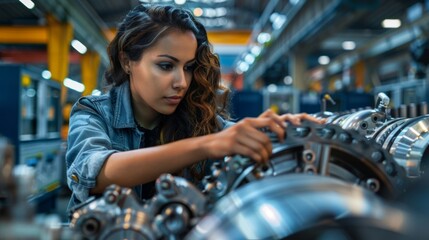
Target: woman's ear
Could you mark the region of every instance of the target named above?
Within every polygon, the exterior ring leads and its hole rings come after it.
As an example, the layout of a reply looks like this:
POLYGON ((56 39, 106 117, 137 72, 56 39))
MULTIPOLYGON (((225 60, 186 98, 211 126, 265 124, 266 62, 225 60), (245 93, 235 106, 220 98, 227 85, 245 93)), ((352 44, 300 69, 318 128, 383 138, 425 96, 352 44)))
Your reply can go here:
POLYGON ((130 61, 128 57, 124 52, 120 52, 119 57, 120 57, 120 61, 122 68, 126 74, 130 74, 130 61))

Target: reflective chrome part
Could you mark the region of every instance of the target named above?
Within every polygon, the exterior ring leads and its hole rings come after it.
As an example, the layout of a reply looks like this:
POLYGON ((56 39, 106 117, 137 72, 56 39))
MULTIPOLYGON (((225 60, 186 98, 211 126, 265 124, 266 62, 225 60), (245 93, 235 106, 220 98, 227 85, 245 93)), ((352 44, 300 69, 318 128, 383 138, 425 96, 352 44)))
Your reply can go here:
POLYGON ((96 199, 91 199, 73 213, 70 226, 76 233, 81 235, 84 239, 118 239, 114 237, 121 236, 131 239, 156 239, 150 224, 150 216, 144 211, 140 202, 136 197, 132 190, 127 188, 122 188, 116 185, 112 185, 105 189, 103 197, 96 199))
POLYGON ((336 122, 344 129, 352 129, 358 131, 361 135, 367 136, 373 134, 377 128, 381 127, 385 122, 391 118, 390 114, 390 110, 388 107, 390 100, 387 95, 383 93, 379 93, 376 100, 376 107, 371 110, 364 110, 353 113, 346 116, 340 122, 336 122))
POLYGON ((291 174, 268 178, 253 182, 230 193, 218 201, 214 209, 196 225, 185 239, 284 239, 293 234, 326 221, 334 222, 346 218, 353 218, 371 219, 387 227, 393 232, 403 233, 407 232, 412 219, 401 211, 390 207, 373 193, 361 187, 332 178, 324 176, 297 174, 291 174))
POLYGON ((158 233, 157 235, 167 239, 181 239, 196 223, 208 210, 207 200, 200 190, 183 178, 173 176, 169 174, 164 174, 157 179, 156 184, 157 194, 149 201, 145 205, 145 209, 148 214, 153 217, 154 225, 158 233))
POLYGON ((377 110, 362 110, 349 115, 338 124, 344 129, 352 129, 357 131, 364 136, 369 135, 374 133, 376 129, 383 125, 387 118, 385 112, 381 112, 377 110))
POLYGON ((419 117, 404 119, 396 119, 391 121, 378 131, 373 137, 379 143, 394 157, 395 161, 405 169, 408 177, 420 177, 429 161, 429 115, 419 117))
MULTIPOLYGON (((328 123, 340 126, 344 129, 350 129, 358 131, 362 135, 369 139, 373 139, 383 147, 406 172, 406 176, 410 178, 420 177, 425 170, 429 156, 429 136, 428 132, 429 124, 429 115, 425 115, 413 117, 391 118, 389 106, 390 99, 383 93, 379 93, 376 101, 375 108, 371 110, 362 110, 357 112, 346 114, 333 114, 327 118, 328 123)), ((413 116, 417 115, 417 108, 414 104, 410 104, 409 109, 413 116)), ((403 105, 400 109, 407 110, 407 106, 403 105)), ((419 110, 421 113, 426 111, 419 110)))
POLYGON ((336 125, 319 125, 309 122, 305 122, 299 126, 288 126, 286 132, 287 138, 282 142, 274 142, 272 155, 268 165, 258 165, 248 158, 240 156, 236 156, 226 159, 225 163, 218 163, 212 170, 212 174, 207 177, 205 192, 210 197, 211 201, 215 201, 230 192, 248 183, 269 177, 273 177, 286 174, 301 173, 312 175, 316 174, 329 176, 367 188, 379 195, 388 198, 404 191, 406 184, 405 172, 393 159, 389 153, 382 149, 380 145, 352 130, 345 130, 336 125))
POLYGON ((191 184, 184 179, 166 174, 160 177, 156 183, 157 195, 147 202, 143 204, 129 188, 122 188, 116 185, 112 185, 107 188, 102 198, 96 199, 92 199, 83 205, 77 207, 72 216, 70 228, 85 239, 181 239, 207 210, 206 197, 191 184))

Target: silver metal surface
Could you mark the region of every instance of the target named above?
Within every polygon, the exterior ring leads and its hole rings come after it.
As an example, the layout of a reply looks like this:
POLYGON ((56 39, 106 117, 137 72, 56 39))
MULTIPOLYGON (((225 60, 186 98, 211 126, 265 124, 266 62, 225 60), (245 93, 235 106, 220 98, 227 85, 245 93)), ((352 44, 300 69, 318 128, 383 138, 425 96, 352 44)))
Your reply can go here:
POLYGON ((355 185, 336 179, 323 176, 296 174, 289 174, 254 182, 243 187, 225 196, 218 202, 213 210, 197 224, 187 236, 186 239, 285 239, 289 236, 308 227, 328 220, 352 217, 370 218, 382 221, 390 221, 391 229, 400 232, 406 228, 406 216, 401 212, 390 208, 373 193, 355 185))

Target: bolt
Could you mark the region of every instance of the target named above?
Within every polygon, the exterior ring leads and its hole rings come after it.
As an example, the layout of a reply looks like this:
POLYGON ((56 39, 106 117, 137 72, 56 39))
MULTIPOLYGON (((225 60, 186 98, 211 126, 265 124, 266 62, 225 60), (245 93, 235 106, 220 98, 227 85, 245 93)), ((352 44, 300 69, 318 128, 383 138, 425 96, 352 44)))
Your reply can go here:
POLYGON ((391 164, 387 164, 385 167, 385 170, 387 174, 391 176, 395 176, 396 175, 396 171, 394 165, 390 163, 391 164))
POLYGON ((166 190, 170 189, 171 186, 169 182, 167 181, 162 181, 161 184, 161 189, 166 190))
POLYGON ((361 129, 366 130, 368 127, 368 125, 366 121, 364 121, 360 123, 360 125, 361 129))
POLYGON ((347 133, 341 133, 339 136, 340 141, 344 142, 345 143, 350 143, 352 141, 351 136, 347 133))
POLYGON ((372 159, 377 162, 381 162, 383 159, 383 155, 380 151, 376 151, 372 153, 371 156, 372 159))
POLYGON ((303 158, 305 162, 309 163, 313 161, 314 159, 314 154, 312 150, 306 149, 308 150, 304 150, 303 153, 303 158))
POLYGON ((367 180, 366 183, 367 188, 374 192, 378 192, 379 188, 380 188, 380 184, 378 180, 373 178, 371 178, 367 180))
POLYGON ((335 133, 333 129, 325 128, 322 130, 322 137, 325 138, 332 138, 334 134, 335 133))

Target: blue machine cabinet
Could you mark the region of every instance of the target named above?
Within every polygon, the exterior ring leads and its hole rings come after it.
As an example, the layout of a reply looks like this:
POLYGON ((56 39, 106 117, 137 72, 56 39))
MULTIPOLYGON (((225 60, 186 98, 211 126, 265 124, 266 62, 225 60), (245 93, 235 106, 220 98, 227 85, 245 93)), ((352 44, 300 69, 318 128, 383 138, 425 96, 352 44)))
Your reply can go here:
POLYGON ((6 64, 0 66, 0 108, 2 115, 0 119, 0 134, 6 137, 11 141, 15 148, 15 164, 25 164, 35 168, 36 172, 34 187, 34 193, 29 200, 35 203, 39 212, 49 212, 55 208, 54 201, 57 191, 60 187, 61 174, 63 163, 61 151, 61 146, 62 142, 60 134, 61 124, 61 85, 55 81, 44 79, 38 74, 27 69, 23 66, 6 64))

